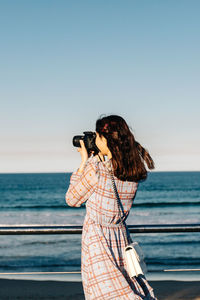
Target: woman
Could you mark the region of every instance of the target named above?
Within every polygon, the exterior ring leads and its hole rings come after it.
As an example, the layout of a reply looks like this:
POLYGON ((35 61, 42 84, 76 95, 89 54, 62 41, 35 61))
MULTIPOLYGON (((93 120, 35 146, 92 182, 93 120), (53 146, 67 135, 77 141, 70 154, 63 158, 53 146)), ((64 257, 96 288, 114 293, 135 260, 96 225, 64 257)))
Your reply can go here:
MULTIPOLYGON (((86 215, 84 220, 82 236, 81 265, 81 270, 84 293, 87 300, 119 299, 124 300, 130 299, 135 300, 147 299, 156 300, 153 290, 144 276, 130 278, 126 271, 126 266, 123 257, 123 251, 125 244, 125 239, 124 232, 121 224, 116 224, 120 221, 120 216, 113 188, 109 169, 113 168, 115 183, 127 218, 133 202, 137 189, 139 181, 147 178, 147 172, 144 162, 146 163, 149 169, 153 169, 154 165, 153 161, 148 152, 136 141, 127 124, 122 117, 115 115, 111 115, 97 120, 96 125, 96 145, 100 151, 97 155, 93 155, 89 157, 83 141, 80 141, 81 147, 77 149, 80 152, 82 161, 78 170, 73 173, 70 179, 70 184, 66 196, 66 201, 68 205, 78 207, 86 201, 86 215)), ((128 238, 130 236, 128 230, 127 231, 128 238)))

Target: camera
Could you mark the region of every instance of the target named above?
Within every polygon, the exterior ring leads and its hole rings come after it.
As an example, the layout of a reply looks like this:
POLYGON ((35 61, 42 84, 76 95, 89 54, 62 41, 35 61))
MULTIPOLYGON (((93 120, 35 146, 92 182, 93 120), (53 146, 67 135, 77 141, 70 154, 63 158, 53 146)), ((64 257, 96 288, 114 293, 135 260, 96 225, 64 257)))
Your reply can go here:
POLYGON ((87 151, 89 156, 90 156, 93 151, 94 156, 95 155, 98 154, 100 150, 98 148, 95 143, 96 135, 96 133, 91 131, 86 131, 85 130, 84 135, 78 135, 73 137, 73 146, 77 147, 81 147, 80 142, 80 140, 83 140, 87 151))

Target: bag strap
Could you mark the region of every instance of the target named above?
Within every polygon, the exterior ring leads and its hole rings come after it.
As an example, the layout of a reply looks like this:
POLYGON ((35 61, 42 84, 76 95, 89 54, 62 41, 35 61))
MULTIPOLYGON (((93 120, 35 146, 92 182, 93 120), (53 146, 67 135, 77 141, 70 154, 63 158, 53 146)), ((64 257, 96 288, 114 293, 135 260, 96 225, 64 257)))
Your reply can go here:
POLYGON ((125 241, 125 245, 126 247, 129 243, 127 236, 127 226, 125 222, 126 215, 125 215, 122 203, 121 204, 121 200, 118 193, 114 178, 113 170, 111 166, 111 169, 108 168, 108 170, 111 176, 112 184, 115 195, 117 202, 118 208, 120 215, 120 224, 121 222, 124 226, 122 228, 123 232, 124 232, 125 241), (121 213, 122 211, 122 215, 121 217, 121 213))
POLYGON ((125 222, 126 215, 125 215, 123 206, 121 202, 121 200, 118 193, 116 185, 114 179, 113 171, 110 172, 111 176, 112 184, 115 195, 117 201, 118 209, 120 213, 120 218, 121 220, 120 224, 121 223, 125 222), (121 215, 121 211, 122 213, 122 218, 121 215))

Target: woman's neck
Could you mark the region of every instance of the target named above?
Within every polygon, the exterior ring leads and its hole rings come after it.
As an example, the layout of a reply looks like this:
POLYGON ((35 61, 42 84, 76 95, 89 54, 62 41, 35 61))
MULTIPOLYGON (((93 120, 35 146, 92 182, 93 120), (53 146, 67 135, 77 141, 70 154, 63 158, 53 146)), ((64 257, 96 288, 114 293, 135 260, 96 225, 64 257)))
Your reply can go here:
POLYGON ((105 156, 100 153, 98 153, 98 156, 97 154, 98 157, 99 162, 100 161, 104 161, 109 160, 113 157, 112 156, 111 152, 110 152, 106 155, 105 156))
POLYGON ((107 155, 108 159, 111 159, 112 157, 112 155, 110 151, 109 151, 107 155))

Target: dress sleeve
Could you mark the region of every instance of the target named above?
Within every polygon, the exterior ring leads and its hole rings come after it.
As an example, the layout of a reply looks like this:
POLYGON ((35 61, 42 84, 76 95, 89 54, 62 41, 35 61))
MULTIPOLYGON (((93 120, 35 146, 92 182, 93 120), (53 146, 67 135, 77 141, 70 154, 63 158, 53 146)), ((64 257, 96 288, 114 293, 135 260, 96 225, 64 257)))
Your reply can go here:
POLYGON ((70 178, 70 184, 65 196, 66 203, 70 206, 79 207, 81 206, 81 204, 88 200, 88 199, 93 193, 97 185, 98 179, 98 165, 97 160, 95 156, 91 156, 87 161, 86 164, 82 173, 78 172, 78 170, 72 173, 71 177, 70 178))

